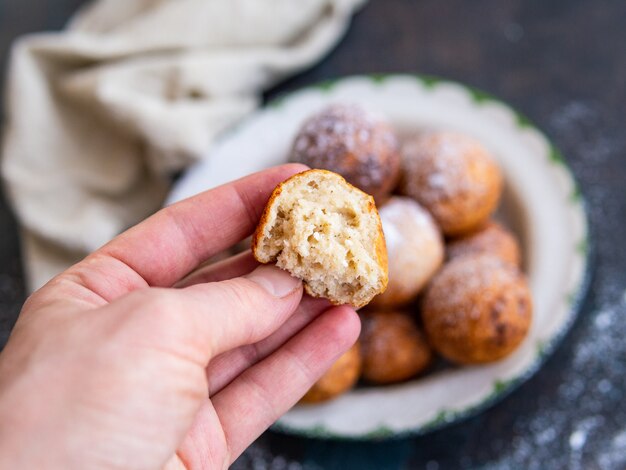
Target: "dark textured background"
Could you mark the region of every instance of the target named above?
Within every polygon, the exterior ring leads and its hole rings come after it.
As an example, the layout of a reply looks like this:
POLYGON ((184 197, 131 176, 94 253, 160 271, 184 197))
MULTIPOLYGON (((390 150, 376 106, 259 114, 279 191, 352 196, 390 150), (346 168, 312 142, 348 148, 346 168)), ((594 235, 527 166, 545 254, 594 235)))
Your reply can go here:
MULTIPOLYGON (((349 74, 379 72, 420 72, 458 80, 490 92, 522 111, 550 135, 566 156, 582 186, 589 205, 596 250, 595 275, 587 301, 570 335, 537 375, 504 401, 473 419, 420 438, 380 443, 349 443, 313 441, 267 433, 235 464, 235 468, 274 469, 323 468, 335 469, 399 468, 454 469, 459 468, 626 469, 626 318, 626 243, 626 200, 623 189, 626 182, 626 135, 624 129, 626 98, 626 3, 622 0, 473 0, 374 0, 357 16, 346 38, 324 62, 270 92, 269 97, 320 80, 349 74)), ((11 39, 31 31, 59 29, 82 0, 0 0, 0 58, 4 69, 11 39)), ((5 203, 0 201, 0 337, 3 343, 24 299, 16 226, 5 203)))

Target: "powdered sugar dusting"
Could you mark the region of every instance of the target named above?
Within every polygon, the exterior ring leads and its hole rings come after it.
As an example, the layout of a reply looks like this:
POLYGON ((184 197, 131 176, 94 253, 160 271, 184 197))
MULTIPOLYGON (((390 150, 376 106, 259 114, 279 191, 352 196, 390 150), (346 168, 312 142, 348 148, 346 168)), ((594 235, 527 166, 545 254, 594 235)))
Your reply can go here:
MULTIPOLYGON (((468 310, 470 318, 476 318, 481 313, 472 302, 477 297, 495 286, 499 289, 503 286, 507 286, 511 290, 522 276, 513 268, 494 257, 479 255, 474 256, 469 255, 450 262, 436 277, 428 290, 427 299, 429 305, 433 311, 444 310, 449 313, 444 320, 449 324, 454 324, 462 319, 468 310), (450 306, 455 306, 454 310, 450 306)), ((499 308, 496 302, 494 308, 499 308)))
POLYGON ((433 189, 439 189, 443 190, 445 188, 447 179, 445 175, 440 172, 432 174, 428 177, 428 181, 427 182, 429 187, 433 189))
POLYGON ((447 246, 447 258, 452 259, 471 254, 476 254, 483 253, 490 254, 510 263, 515 266, 519 266, 521 256, 519 244, 514 234, 503 226, 496 222, 490 222, 478 231, 472 233, 452 240, 447 246))
POLYGON ((316 470, 320 467, 310 464, 302 464, 294 460, 291 460, 282 455, 273 455, 269 450, 258 444, 252 444, 241 457, 236 460, 230 468, 233 470, 316 470))
POLYGON ((307 120, 297 136, 293 147, 292 160, 306 164, 314 168, 322 168, 337 172, 354 184, 367 192, 385 183, 390 177, 395 180, 399 165, 398 144, 397 139, 391 127, 382 116, 372 111, 353 104, 334 104, 324 109, 307 120))
POLYGON ((406 143, 403 149, 403 165, 407 175, 405 181, 405 193, 412 195, 419 193, 419 200, 433 202, 467 193, 483 193, 485 189, 482 182, 470 177, 468 171, 469 159, 480 158, 489 158, 485 150, 480 143, 471 138, 461 134, 450 132, 422 132, 406 143))
POLYGON ((394 250, 401 244, 402 244, 406 237, 405 238, 398 228, 395 223, 390 222, 389 219, 383 219, 382 214, 381 215, 381 219, 387 248, 388 252, 394 250))
POLYGON ((394 251, 397 246, 405 242, 407 238, 424 237, 436 239, 440 237, 438 228, 429 213, 417 203, 409 198, 397 197, 392 197, 379 211, 387 244, 388 251, 394 251), (402 230, 399 228, 406 224, 410 225, 410 230, 402 230))

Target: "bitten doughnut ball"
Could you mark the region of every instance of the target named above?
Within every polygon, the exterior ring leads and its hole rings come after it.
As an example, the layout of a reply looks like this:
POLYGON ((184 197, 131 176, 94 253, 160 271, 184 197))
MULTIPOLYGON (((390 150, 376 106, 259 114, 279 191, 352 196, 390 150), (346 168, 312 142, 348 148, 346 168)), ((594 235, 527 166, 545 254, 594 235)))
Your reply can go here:
POLYGON ((369 311, 361 314, 362 322, 362 330, 360 339, 362 359, 362 377, 369 382, 380 384, 388 384, 406 380, 423 371, 431 363, 433 356, 431 348, 413 320, 408 314, 400 311, 369 311))
POLYGON ((270 197, 253 238, 252 249, 255 259, 262 263, 276 262, 277 266, 303 280, 306 292, 313 296, 326 298, 336 305, 349 304, 357 308, 366 305, 375 296, 385 290, 388 280, 387 253, 380 219, 373 198, 348 183, 340 175, 324 170, 309 170, 293 176, 277 186, 270 197))
POLYGON ((497 207, 502 189, 502 178, 499 168, 483 146, 476 140, 458 133, 446 131, 430 131, 420 133, 405 144, 402 155, 402 168, 403 172, 400 188, 402 193, 415 199, 431 213, 446 236, 456 236, 472 231, 485 222, 497 207))
POLYGON ((387 249, 389 270, 389 282, 386 291, 373 299, 370 305, 378 307, 392 307, 404 305, 414 300, 419 293, 441 265, 444 258, 444 248, 442 236, 430 214, 415 201, 410 198, 394 196, 379 211, 385 237, 387 249))
POLYGON ((449 260, 468 255, 477 254, 485 254, 492 255, 510 264, 519 268, 521 263, 521 252, 518 240, 513 233, 497 222, 490 221, 478 230, 471 233, 451 240, 447 246, 446 255, 449 260))
POLYGON ((531 293, 524 277, 517 269, 495 257, 484 255, 467 255, 451 261, 434 277, 425 292, 422 309, 423 324, 430 343, 436 351, 449 360, 461 364, 475 364, 492 362, 507 356, 517 348, 527 334, 531 323, 532 313, 531 293))
POLYGON ((316 403, 328 400, 336 397, 352 388, 358 380, 361 370, 361 359, 359 343, 356 343, 354 346, 341 356, 331 367, 312 387, 304 396, 301 400, 301 403, 316 403))
POLYGON ((349 182, 365 192, 372 195, 379 202, 384 200, 397 183, 400 167, 400 157, 398 140, 391 126, 381 117, 356 105, 350 104, 334 104, 324 109, 307 120, 296 137, 293 146, 291 160, 307 165, 312 168, 326 169, 340 174, 349 182))

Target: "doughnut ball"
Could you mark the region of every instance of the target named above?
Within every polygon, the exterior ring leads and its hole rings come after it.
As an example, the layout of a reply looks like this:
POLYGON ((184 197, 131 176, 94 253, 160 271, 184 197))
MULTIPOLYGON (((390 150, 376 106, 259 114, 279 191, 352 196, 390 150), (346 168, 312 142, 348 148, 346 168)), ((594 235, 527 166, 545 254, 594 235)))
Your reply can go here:
POLYGON ((312 387, 304 396, 301 400, 301 403, 316 403, 328 400, 336 397, 347 391, 353 387, 357 381, 360 375, 362 362, 361 359, 359 343, 357 342, 354 346, 341 356, 331 367, 312 387))
POLYGON ((262 263, 276 262, 277 266, 303 280, 306 292, 315 297, 323 297, 338 305, 350 304, 357 308, 366 305, 376 295, 384 291, 388 281, 387 254, 381 223, 373 198, 348 183, 340 175, 324 170, 309 170, 293 176, 277 186, 268 202, 253 238, 253 254, 256 260, 262 263))
POLYGON ((407 142, 403 149, 402 158, 402 166, 403 174, 400 189, 402 193, 415 199, 431 213, 446 236, 458 236, 476 229, 487 220, 497 207, 502 190, 502 178, 499 168, 483 146, 476 140, 458 133, 445 131, 432 131, 419 134, 407 142))
POLYGON ((378 307, 392 307, 404 305, 414 300, 422 289, 442 264, 444 257, 444 246, 441 234, 430 214, 413 199, 394 195, 379 211, 387 247, 389 270, 389 282, 386 291, 373 299, 370 305, 378 307))
POLYGON ((425 292, 422 309, 423 324, 430 343, 436 351, 449 360, 461 364, 475 364, 492 362, 507 356, 517 348, 527 334, 531 323, 532 313, 531 293, 524 277, 519 270, 495 257, 486 255, 468 255, 453 260, 444 266, 431 282, 425 292))
POLYGON ((404 381, 421 372, 431 363, 433 356, 431 348, 413 320, 407 313, 400 311, 389 311, 373 310, 361 314, 362 322, 362 330, 360 339, 362 360, 362 377, 367 381, 378 384, 386 384, 404 381))
POLYGON ((492 255, 514 266, 519 268, 521 263, 521 252, 518 240, 514 234, 497 222, 490 221, 478 230, 471 233, 451 240, 447 246, 446 251, 447 259, 451 260, 462 256, 474 254, 485 254, 492 255))
POLYGON ((296 137, 293 146, 291 160, 302 163, 312 168, 326 169, 340 174, 349 182, 365 192, 374 196, 377 202, 382 202, 397 184, 400 168, 400 157, 398 140, 390 125, 381 117, 356 105, 348 104, 334 104, 322 110, 307 120, 296 137))

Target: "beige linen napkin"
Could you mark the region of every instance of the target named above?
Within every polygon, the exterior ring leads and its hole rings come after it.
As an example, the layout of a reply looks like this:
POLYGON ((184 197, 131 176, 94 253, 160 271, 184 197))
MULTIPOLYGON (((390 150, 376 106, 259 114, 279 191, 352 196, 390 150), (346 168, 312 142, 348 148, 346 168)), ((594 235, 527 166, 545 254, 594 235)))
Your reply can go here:
POLYGON ((65 32, 31 35, 20 40, 13 46, 7 90, 7 119, 5 128, 2 169, 6 190, 21 223, 26 276, 30 290, 39 287, 57 273, 160 207, 169 185, 168 175, 207 155, 216 137, 258 106, 261 91, 318 60, 341 38, 360 0, 98 0, 78 13, 65 32))

